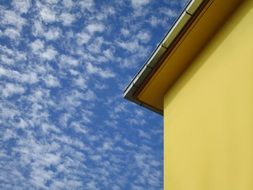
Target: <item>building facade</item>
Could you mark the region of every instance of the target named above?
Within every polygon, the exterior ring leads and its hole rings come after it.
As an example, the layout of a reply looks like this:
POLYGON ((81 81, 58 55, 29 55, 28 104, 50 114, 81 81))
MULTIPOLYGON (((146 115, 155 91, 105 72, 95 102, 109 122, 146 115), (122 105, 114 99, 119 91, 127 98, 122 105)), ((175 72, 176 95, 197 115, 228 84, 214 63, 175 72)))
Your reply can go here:
POLYGON ((140 71, 126 89, 124 97, 162 115, 164 119, 164 190, 253 190, 253 35, 253 0, 196 0, 190 2, 177 21, 140 71))

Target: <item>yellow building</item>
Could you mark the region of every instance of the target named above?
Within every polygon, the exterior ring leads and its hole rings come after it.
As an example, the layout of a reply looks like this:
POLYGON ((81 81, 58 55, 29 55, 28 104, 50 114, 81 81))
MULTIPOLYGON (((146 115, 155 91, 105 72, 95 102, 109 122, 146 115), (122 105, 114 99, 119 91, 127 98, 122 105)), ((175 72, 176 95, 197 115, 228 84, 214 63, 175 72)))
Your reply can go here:
POLYGON ((185 9, 177 21, 143 67, 125 90, 124 97, 164 116, 164 190, 253 190, 253 184, 253 0, 192 0, 185 9))

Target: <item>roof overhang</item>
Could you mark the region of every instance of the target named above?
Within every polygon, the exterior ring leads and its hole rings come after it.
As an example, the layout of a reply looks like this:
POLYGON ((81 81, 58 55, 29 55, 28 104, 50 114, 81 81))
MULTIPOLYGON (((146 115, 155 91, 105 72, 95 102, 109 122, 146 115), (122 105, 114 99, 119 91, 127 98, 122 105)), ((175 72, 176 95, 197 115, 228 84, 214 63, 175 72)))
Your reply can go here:
POLYGON ((165 93, 166 93, 199 53, 215 34, 220 27, 225 23, 227 19, 242 0, 192 0, 187 6, 181 14, 179 18, 143 66, 125 90, 124 93, 124 98, 143 106, 162 115, 163 115, 163 101, 165 93))

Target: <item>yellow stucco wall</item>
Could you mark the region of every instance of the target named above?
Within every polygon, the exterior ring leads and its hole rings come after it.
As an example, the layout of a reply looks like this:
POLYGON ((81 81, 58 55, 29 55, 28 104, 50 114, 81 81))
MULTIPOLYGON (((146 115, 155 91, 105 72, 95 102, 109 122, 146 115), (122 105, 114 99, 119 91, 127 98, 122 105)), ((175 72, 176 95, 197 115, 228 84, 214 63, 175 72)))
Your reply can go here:
POLYGON ((164 102, 164 190, 253 190, 253 0, 247 0, 237 11, 203 51, 190 67, 181 77, 169 92, 165 95, 164 102))

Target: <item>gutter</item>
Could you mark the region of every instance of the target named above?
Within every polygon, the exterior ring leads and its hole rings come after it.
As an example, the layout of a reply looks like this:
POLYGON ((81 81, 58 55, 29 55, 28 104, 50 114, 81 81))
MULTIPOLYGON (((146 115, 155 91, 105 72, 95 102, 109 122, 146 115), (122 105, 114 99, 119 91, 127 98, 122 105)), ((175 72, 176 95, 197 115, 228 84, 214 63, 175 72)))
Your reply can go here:
POLYGON ((163 115, 162 111, 152 107, 140 101, 137 97, 138 93, 147 80, 148 80, 155 70, 161 65, 160 63, 161 61, 174 44, 174 43, 178 37, 179 39, 183 30, 190 22, 195 16, 199 9, 201 9, 202 5, 209 1, 207 0, 191 0, 183 11, 180 16, 173 25, 173 26, 166 35, 153 52, 150 57, 145 63, 124 91, 123 97, 128 100, 133 102, 144 107, 153 111, 161 115, 163 115))

